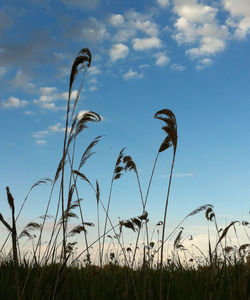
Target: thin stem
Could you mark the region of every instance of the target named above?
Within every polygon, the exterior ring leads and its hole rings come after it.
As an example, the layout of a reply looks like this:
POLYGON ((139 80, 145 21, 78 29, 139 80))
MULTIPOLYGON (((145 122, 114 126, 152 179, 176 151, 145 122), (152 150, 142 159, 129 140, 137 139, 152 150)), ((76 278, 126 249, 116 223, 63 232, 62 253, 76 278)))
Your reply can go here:
POLYGON ((175 150, 174 152, 172 162, 170 174, 168 188, 166 199, 165 207, 164 212, 163 227, 162 232, 162 236, 161 243, 162 241, 161 250, 161 259, 160 264, 161 262, 161 269, 163 266, 163 262, 164 244, 165 231, 166 221, 167 211, 169 199, 169 196, 171 184, 173 171, 175 159, 175 150))
POLYGON ((144 209, 145 208, 147 203, 149 192, 151 185, 152 180, 155 170, 156 165, 159 155, 159 150, 158 152, 155 159, 153 167, 150 178, 148 186, 147 191, 145 198, 145 205, 144 209))
MULTIPOLYGON (((61 204, 62 216, 63 236, 63 243, 62 252, 61 259, 62 257, 65 261, 66 259, 66 236, 65 225, 64 206, 64 177, 65 165, 66 149, 66 145, 68 134, 68 125, 69 121, 70 103, 71 93, 71 89, 70 87, 69 92, 67 104, 67 109, 66 120, 65 131, 63 149, 63 154, 62 158, 63 162, 62 164, 61 179, 61 184, 60 188, 61 192, 61 204)), ((60 202, 60 198, 59 196, 59 200, 60 202)))
MULTIPOLYGON (((105 233, 106 231, 107 226, 107 222, 109 211, 110 204, 111 198, 112 190, 114 179, 114 173, 113 173, 110 189, 108 200, 108 204, 105 218, 104 233, 105 233)), ((104 234, 103 237, 102 247, 101 260, 100 259, 101 266, 102 268, 103 257, 104 249, 105 239, 106 235, 104 234)))

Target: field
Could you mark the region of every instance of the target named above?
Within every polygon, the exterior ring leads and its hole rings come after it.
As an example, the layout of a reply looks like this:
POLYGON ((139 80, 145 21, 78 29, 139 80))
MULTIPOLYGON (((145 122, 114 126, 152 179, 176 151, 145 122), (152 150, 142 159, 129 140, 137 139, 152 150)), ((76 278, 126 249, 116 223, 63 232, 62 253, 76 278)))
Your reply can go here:
POLYGON ((14 198, 9 187, 6 187, 7 200, 11 213, 11 222, 6 221, 8 216, 0 215, 0 221, 9 233, 6 239, 0 247, 0 299, 146 299, 243 299, 250 299, 250 251, 249 222, 233 221, 220 230, 212 204, 202 205, 189 213, 175 228, 170 234, 166 235, 167 213, 178 141, 177 121, 173 112, 166 108, 155 113, 154 117, 162 122, 165 136, 156 155, 145 197, 142 192, 140 179, 136 164, 123 147, 118 155, 111 180, 109 196, 106 204, 101 200, 99 182, 92 183, 82 171, 82 167, 94 153, 93 149, 100 140, 101 136, 96 137, 87 147, 83 153, 78 167, 75 167, 76 138, 87 128, 88 123, 101 121, 101 115, 90 110, 80 114, 76 113, 78 100, 85 81, 87 71, 91 64, 91 52, 85 47, 78 54, 74 61, 70 76, 64 140, 61 158, 53 179, 43 178, 32 186, 20 209, 17 211, 14 198), (141 214, 114 224, 109 216, 113 185, 126 172, 134 173, 140 193, 141 214), (168 150, 173 152, 162 220, 156 225, 157 239, 149 231, 149 213, 147 209, 147 201, 159 155, 168 150), (205 213, 206 221, 213 226, 216 233, 216 241, 212 243, 209 233, 207 238, 208 250, 206 254, 196 246, 199 255, 195 255, 183 246, 183 222, 201 212, 205 213), (51 190, 46 209, 41 218, 41 223, 31 222, 20 230, 16 224, 32 190, 42 184, 51 184, 51 190), (95 242, 90 242, 87 232, 94 224, 86 221, 77 188, 78 180, 83 180, 95 194, 98 224, 95 242), (229 232, 233 232, 238 240, 236 224, 240 225, 248 242, 235 246, 231 244, 229 232), (52 199, 55 195, 56 186, 59 186, 57 209, 53 217, 48 214, 52 199), (124 230, 133 232, 137 238, 128 245, 124 243, 124 230), (84 249, 77 249, 77 239, 80 235, 86 243, 84 249), (45 228, 48 221, 52 224, 50 235, 45 237, 45 228), (78 225, 72 228, 71 221, 76 219, 80 220, 78 225), (78 88, 73 101, 73 88, 78 82, 78 88), (116 253, 107 246, 112 240, 116 253), (101 215, 104 216, 103 229, 100 224, 101 215), (29 254, 23 250, 28 242, 29 254), (171 256, 166 255, 166 244, 171 256), (79 80, 82 70, 84 79, 79 80), (173 242, 168 244, 171 238, 175 238, 173 242), (144 244, 141 248, 142 235, 144 244))

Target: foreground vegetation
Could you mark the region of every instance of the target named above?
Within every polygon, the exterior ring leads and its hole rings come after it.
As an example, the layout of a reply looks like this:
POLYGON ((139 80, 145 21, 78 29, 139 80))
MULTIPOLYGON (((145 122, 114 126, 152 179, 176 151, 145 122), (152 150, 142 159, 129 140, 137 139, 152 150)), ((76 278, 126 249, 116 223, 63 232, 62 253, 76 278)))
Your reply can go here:
POLYGON ((6 239, 0 247, 0 299, 135 299, 250 299, 250 254, 249 222, 243 220, 241 224, 248 242, 236 247, 229 242, 228 233, 233 229, 238 240, 235 220, 223 229, 219 229, 212 204, 202 205, 191 212, 180 222, 170 234, 166 237, 167 212, 178 139, 176 117, 170 109, 163 109, 157 112, 154 117, 163 122, 163 129, 165 136, 157 151, 145 195, 142 190, 136 165, 131 156, 125 154, 125 147, 121 150, 115 163, 108 199, 105 203, 100 195, 100 187, 98 181, 93 184, 82 171, 85 164, 94 153, 93 149, 100 140, 101 136, 96 137, 86 148, 82 155, 77 168, 75 160, 77 148, 76 141, 80 133, 86 129, 88 123, 101 121, 101 116, 91 110, 80 114, 75 112, 87 71, 91 64, 91 52, 84 47, 78 54, 73 63, 69 83, 69 91, 62 156, 53 180, 46 178, 40 180, 32 186, 17 213, 15 201, 10 189, 6 186, 7 198, 11 213, 11 222, 7 223, 7 219, 0 213, 0 221, 9 233, 6 239), (115 223, 110 217, 110 210, 113 186, 125 172, 132 172, 135 176, 140 195, 141 211, 137 215, 115 223), (148 197, 159 156, 169 148, 173 149, 162 220, 156 224, 157 230, 152 233, 149 232, 149 213, 147 209, 148 197), (213 244, 208 230, 208 250, 205 254, 196 246, 200 256, 195 255, 184 247, 183 226, 184 221, 203 211, 208 222, 213 224, 216 234, 216 240, 213 244), (51 183, 51 191, 44 214, 40 217, 41 223, 31 222, 20 230, 16 224, 33 188, 45 183, 51 183), (97 234, 95 242, 90 242, 86 231, 95 224, 85 220, 85 212, 82 206, 79 188, 79 180, 86 183, 96 196, 97 220, 97 234), (49 214, 57 183, 59 186, 59 194, 56 198, 56 210, 53 214, 53 220, 49 214), (124 242, 124 230, 131 230, 137 236, 129 245, 124 242), (51 231, 48 239, 45 235, 45 225, 50 222, 51 231), (77 82, 78 86, 75 100, 71 100, 73 87, 77 82), (107 248, 107 239, 111 239, 115 250, 107 248), (80 219, 80 223, 72 228, 71 219, 80 219), (84 240, 84 247, 77 250, 78 240, 84 240), (83 79, 79 81, 81 70, 84 74, 83 79), (97 254, 97 258, 93 259, 93 250, 97 254), (166 252, 166 244, 172 248, 166 252), (153 235, 157 231, 158 239, 153 235), (140 246, 143 238, 143 247, 140 246), (27 244, 29 251, 27 255, 27 244))
MULTIPOLYGON (((163 273, 158 269, 141 268, 137 270, 133 270, 130 268, 111 265, 107 265, 102 268, 94 266, 79 268, 65 269, 61 275, 57 285, 57 290, 54 291, 55 282, 58 272, 58 265, 50 265, 46 267, 34 267, 31 269, 27 266, 23 265, 19 267, 20 283, 23 287, 27 274, 31 271, 27 285, 23 295, 23 299, 98 299, 139 299, 160 299, 160 280, 163 280, 162 290, 163 299, 175 300, 182 299, 198 300, 199 299, 207 300, 211 299, 215 300, 219 299, 232 300, 248 300, 250 296, 250 266, 238 262, 236 265, 228 267, 224 266, 220 268, 214 267, 201 267, 197 269, 190 268, 188 269, 170 267, 164 267, 163 273)), ((0 299, 16 299, 15 290, 12 273, 14 269, 13 264, 9 263, 3 263, 0 268, 0 299)))

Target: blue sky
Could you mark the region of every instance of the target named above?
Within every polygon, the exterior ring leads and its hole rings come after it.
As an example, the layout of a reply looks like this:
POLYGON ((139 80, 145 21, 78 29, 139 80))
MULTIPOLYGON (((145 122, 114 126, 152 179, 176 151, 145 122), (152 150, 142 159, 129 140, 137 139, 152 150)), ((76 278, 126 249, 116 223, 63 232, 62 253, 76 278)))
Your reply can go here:
MULTIPOLYGON (((76 161, 92 139, 99 135, 105 135, 96 148, 96 153, 86 165, 84 172, 93 182, 97 179, 100 183, 102 198, 106 201, 113 169, 119 151, 126 145, 126 153, 132 156, 137 165, 145 194, 155 155, 164 137, 161 122, 153 118, 155 112, 163 108, 170 108, 176 115, 179 136, 169 208, 169 223, 173 225, 192 210, 202 204, 211 203, 223 222, 249 217, 250 177, 250 83, 250 2, 246 0, 199 1, 195 0, 161 0, 127 1, 70 0, 52 1, 26 0, 19 2, 5 0, 0 9, 0 84, 1 92, 0 105, 1 149, 0 164, 1 202, 5 201, 5 186, 9 186, 19 206, 31 185, 41 178, 54 176, 62 151, 69 73, 75 56, 81 48, 87 47, 92 51, 93 59, 78 106, 78 110, 92 110, 104 117, 101 123, 91 124, 78 140, 76 161)), ((112 217, 128 218, 141 214, 140 199, 133 174, 126 174, 115 184, 111 207, 112 217)), ((161 221, 167 186, 172 150, 161 153, 149 199, 148 210, 153 221, 161 221)), ((32 195, 23 216, 29 219, 43 214, 49 191, 48 187, 39 187, 32 195)), ((87 213, 90 219, 95 217, 95 197, 83 183, 81 192, 86 201, 87 213)), ((8 211, 8 206, 2 205, 1 210, 5 215, 8 211)), ((195 220, 199 225, 204 218, 195 220)))

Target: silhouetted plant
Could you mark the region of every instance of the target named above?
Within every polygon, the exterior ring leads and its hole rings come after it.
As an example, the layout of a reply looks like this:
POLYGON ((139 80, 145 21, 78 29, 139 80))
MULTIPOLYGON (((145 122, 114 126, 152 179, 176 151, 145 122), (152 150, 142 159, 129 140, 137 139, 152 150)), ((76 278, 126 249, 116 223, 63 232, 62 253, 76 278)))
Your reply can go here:
POLYGON ((163 223, 162 236, 161 243, 162 241, 161 255, 161 259, 160 261, 162 267, 163 263, 164 243, 166 222, 167 210, 168 206, 170 189, 174 165, 177 146, 177 125, 175 116, 171 110, 167 109, 164 109, 157 112, 154 117, 157 119, 162 120, 165 124, 166 125, 162 127, 163 131, 167 134, 161 145, 158 151, 158 153, 160 153, 166 150, 172 146, 173 146, 173 155, 171 168, 167 193, 164 212, 163 223))
POLYGON ((20 289, 19 276, 18 268, 19 264, 18 257, 17 242, 18 244, 17 237, 16 223, 15 214, 15 208, 14 199, 9 189, 9 187, 6 187, 7 197, 8 203, 10 207, 12 215, 12 226, 11 226, 6 222, 1 213, 0 214, 0 220, 5 227, 11 232, 12 240, 13 264, 14 262, 14 276, 16 291, 16 298, 17 300, 21 299, 20 289))
MULTIPOLYGON (((73 63, 70 76, 63 148, 62 155, 53 180, 46 178, 40 180, 31 187, 16 217, 14 200, 7 186, 7 198, 12 214, 12 222, 11 226, 0 213, 0 221, 9 232, 8 236, 1 247, 1 255, 10 235, 12 239, 12 259, 14 268, 15 294, 15 299, 50 299, 69 298, 72 288, 69 283, 72 275, 74 279, 73 284, 87 272, 83 282, 90 284, 95 281, 95 287, 102 282, 94 277, 101 274, 108 275, 106 279, 101 277, 106 287, 114 283, 110 290, 119 292, 118 299, 153 299, 158 298, 162 299, 165 291, 168 299, 176 299, 179 289, 173 290, 183 275, 186 279, 186 287, 191 274, 196 269, 189 264, 195 264, 199 270, 196 274, 207 274, 208 269, 209 284, 201 277, 199 284, 206 282, 205 291, 211 290, 210 286, 218 288, 218 284, 214 282, 213 278, 224 280, 221 284, 222 295, 227 290, 228 282, 228 274, 232 273, 230 267, 248 266, 250 243, 244 243, 240 245, 235 224, 235 220, 223 229, 218 229, 216 217, 211 204, 202 205, 187 214, 166 238, 165 235, 166 221, 170 190, 177 146, 177 123, 174 113, 168 109, 163 109, 157 112, 154 117, 164 122, 163 130, 166 135, 157 152, 144 198, 136 164, 131 156, 124 154, 125 147, 120 151, 113 170, 107 202, 107 207, 103 204, 98 181, 93 184, 82 169, 86 163, 94 154, 93 148, 99 143, 101 136, 96 137, 83 151, 77 168, 75 162, 76 142, 79 135, 86 129, 89 122, 98 122, 102 119, 100 115, 92 111, 77 114, 76 110, 80 95, 92 57, 89 49, 83 48, 78 54, 73 63), (142 207, 142 211, 140 215, 113 223, 110 217, 110 210, 112 193, 114 182, 122 177, 124 172, 135 172, 142 207), (173 154, 168 183, 163 219, 156 224, 150 240, 148 229, 149 215, 146 207, 159 155, 173 146, 173 154), (44 215, 40 217, 41 223, 35 222, 29 222, 17 236, 16 222, 32 190, 43 183, 51 183, 51 190, 44 215), (208 222, 208 255, 194 244, 192 246, 199 251, 202 258, 198 258, 185 247, 184 228, 180 226, 188 218, 201 212, 205 210, 205 216, 208 222), (90 244, 86 234, 95 224, 85 220, 78 188, 79 181, 83 181, 93 190, 96 199, 97 217, 97 239, 90 244), (56 211, 49 240, 43 251, 44 239, 43 233, 46 221, 50 218, 49 212, 53 191, 59 179, 61 179, 56 211), (28 243, 32 243, 31 259, 26 260, 19 245, 26 238, 28 243), (164 244, 174 236, 173 250, 164 265, 164 244), (238 247, 226 245, 228 233, 232 227, 239 243, 238 247), (210 222, 214 222, 217 235, 213 251, 211 245, 209 227, 210 222), (132 243, 126 244, 123 239, 127 230, 136 235, 135 247, 132 243), (81 70, 83 70, 83 75, 76 93, 76 98, 72 99, 73 86, 81 70), (83 234, 85 243, 84 250, 76 252, 78 240, 71 241, 70 238, 80 238, 83 234), (100 208, 104 213, 104 226, 102 234, 100 227, 100 208), (97 260, 101 268, 92 265, 95 252, 99 254, 97 260), (68 226, 72 218, 80 220, 73 228, 68 226), (69 172, 69 179, 66 187, 66 162, 69 172), (140 233, 144 234, 143 245, 139 244, 140 233), (158 241, 153 240, 155 229, 157 229, 158 241), (33 234, 33 230, 39 230, 38 238, 33 234), (109 243, 106 250, 105 238, 109 238, 109 243), (97 244, 98 249, 92 249, 97 244), (160 291, 157 285, 160 281, 160 291), (161 238, 159 232, 162 227, 161 238), (137 262, 136 253, 139 257, 137 262), (48 272, 53 275, 47 276, 48 272), (116 280, 120 282, 117 286, 116 280)), ((249 236, 246 230, 249 226, 249 221, 243 221, 242 225, 249 241, 249 236)), ((100 294, 96 293, 94 288, 90 293, 90 297, 94 295, 100 299, 100 294)), ((217 294, 214 293, 207 298, 202 294, 204 299, 209 299, 217 294)), ((85 291, 77 291, 86 298, 85 291)), ((195 297, 194 289, 189 294, 195 297)), ((108 297, 116 297, 115 293, 108 297)), ((230 290, 230 296, 235 291, 230 290)), ((0 262, 0 268, 4 265, 0 262)))

